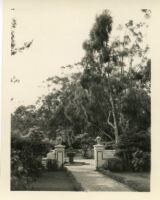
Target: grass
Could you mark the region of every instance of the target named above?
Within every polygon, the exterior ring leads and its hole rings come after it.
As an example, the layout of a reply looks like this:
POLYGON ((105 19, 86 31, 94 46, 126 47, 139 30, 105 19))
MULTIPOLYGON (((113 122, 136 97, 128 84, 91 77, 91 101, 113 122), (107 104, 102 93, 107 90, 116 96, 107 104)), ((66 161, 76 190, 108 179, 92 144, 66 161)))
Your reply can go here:
POLYGON ((74 187, 75 191, 84 191, 84 189, 80 183, 78 182, 77 181, 75 177, 74 176, 71 171, 69 171, 66 167, 64 168, 66 172, 74 184, 74 187))
POLYGON ((29 190, 32 191, 83 191, 83 189, 79 183, 78 184, 76 180, 73 176, 65 167, 63 170, 53 171, 45 171, 43 172, 41 177, 39 177, 36 181, 32 183, 32 189, 29 190))
POLYGON ((105 175, 106 175, 126 185, 132 188, 137 191, 142 192, 150 192, 150 174, 148 173, 143 173, 127 172, 123 172, 119 173, 115 172, 112 172, 108 170, 103 170, 105 169, 101 168, 97 171, 99 171, 105 175))

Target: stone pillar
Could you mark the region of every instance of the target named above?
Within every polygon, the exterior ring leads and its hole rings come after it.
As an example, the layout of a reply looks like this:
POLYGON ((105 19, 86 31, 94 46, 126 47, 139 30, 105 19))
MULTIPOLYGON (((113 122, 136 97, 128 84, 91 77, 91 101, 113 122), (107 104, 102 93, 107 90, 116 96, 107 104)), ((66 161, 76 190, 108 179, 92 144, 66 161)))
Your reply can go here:
POLYGON ((96 139, 98 144, 96 145, 94 145, 94 153, 95 167, 97 169, 101 167, 102 167, 103 163, 104 165, 103 153, 104 149, 104 145, 100 144, 101 138, 98 136, 96 139))
POLYGON ((57 145, 56 147, 55 145, 55 157, 57 161, 58 164, 58 168, 64 167, 63 166, 65 158, 64 153, 65 146, 61 145, 57 145))
POLYGON ((65 151, 64 153, 65 146, 64 146, 60 143, 62 143, 62 138, 60 137, 57 138, 58 143, 59 144, 55 146, 55 157, 57 161, 58 165, 58 168, 64 167, 63 166, 65 158, 65 151))

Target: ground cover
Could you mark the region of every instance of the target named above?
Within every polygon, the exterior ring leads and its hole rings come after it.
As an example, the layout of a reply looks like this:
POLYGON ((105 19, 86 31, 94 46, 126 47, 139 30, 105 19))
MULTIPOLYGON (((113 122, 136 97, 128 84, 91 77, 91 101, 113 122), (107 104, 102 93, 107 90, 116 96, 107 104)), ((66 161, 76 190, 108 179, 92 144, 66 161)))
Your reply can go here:
POLYGON ((105 170, 101 168, 101 169, 98 170, 105 175, 106 175, 126 185, 132 188, 137 191, 142 192, 149 192, 150 190, 150 173, 143 173, 145 172, 141 173, 129 172, 122 172, 118 173, 116 172, 112 172, 108 170, 105 170))
POLYGON ((81 191, 83 190, 79 184, 78 184, 74 178, 71 173, 64 169, 65 170, 57 171, 45 171, 43 172, 41 177, 40 177, 34 182, 33 182, 30 190, 35 191, 81 191))

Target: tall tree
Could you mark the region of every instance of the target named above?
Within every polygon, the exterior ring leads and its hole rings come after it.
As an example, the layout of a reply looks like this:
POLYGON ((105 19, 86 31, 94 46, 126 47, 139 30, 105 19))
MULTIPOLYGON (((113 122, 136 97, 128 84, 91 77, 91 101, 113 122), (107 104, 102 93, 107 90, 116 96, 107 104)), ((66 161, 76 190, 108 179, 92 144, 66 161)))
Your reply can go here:
MULTIPOLYGON (((84 42, 83 47, 86 53, 82 61, 82 65, 84 66, 84 72, 81 79, 82 86, 87 89, 89 94, 93 97, 97 95, 95 90, 92 89, 96 87, 94 86, 103 85, 103 93, 109 106, 105 110, 108 115, 107 123, 113 128, 114 132, 116 146, 118 143, 119 134, 120 134, 126 131, 129 126, 130 119, 134 119, 133 117, 128 119, 128 115, 124 111, 124 107, 126 99, 132 97, 129 94, 135 93, 134 94, 139 96, 144 93, 143 97, 148 98, 144 90, 144 75, 146 70, 146 66, 149 61, 146 55, 149 48, 143 45, 143 35, 141 30, 146 24, 141 22, 136 24, 131 20, 127 23, 124 28, 125 30, 123 36, 109 41, 111 33, 112 27, 112 18, 109 11, 105 10, 102 14, 96 17, 96 21, 91 30, 89 40, 84 42)), ((132 101, 133 105, 135 100, 133 97, 132 101)), ((141 103, 140 102, 140 98, 136 99, 141 103)))
POLYGON ((103 79, 105 84, 108 84, 107 90, 108 94, 108 98, 111 106, 111 111, 113 118, 113 126, 109 121, 110 113, 108 119, 108 123, 113 127, 114 131, 116 144, 118 143, 118 134, 119 136, 118 129, 118 125, 115 107, 115 103, 113 97, 113 90, 111 85, 110 74, 112 70, 113 62, 111 55, 111 50, 108 45, 110 35, 112 28, 112 18, 109 11, 105 10, 101 15, 96 17, 96 21, 92 28, 90 32, 90 39, 85 42, 84 42, 83 46, 86 52, 86 56, 84 58, 82 62, 85 68, 85 72, 89 71, 90 74, 91 72, 91 76, 94 76, 95 74, 99 76, 99 78, 103 79))

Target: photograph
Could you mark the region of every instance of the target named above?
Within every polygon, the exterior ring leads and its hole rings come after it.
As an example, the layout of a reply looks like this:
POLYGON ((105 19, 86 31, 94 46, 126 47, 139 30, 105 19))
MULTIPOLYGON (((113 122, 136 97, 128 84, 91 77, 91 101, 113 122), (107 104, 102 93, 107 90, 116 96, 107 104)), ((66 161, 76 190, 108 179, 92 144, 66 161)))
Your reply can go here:
POLYGON ((8 99, 5 103, 10 102, 7 109, 9 114, 8 138, 9 154, 9 190, 13 192, 35 191, 90 192, 151 192, 151 160, 152 154, 151 133, 151 25, 153 12, 151 8, 133 7, 129 4, 119 6, 115 4, 111 7, 107 1, 102 1, 45 0, 32 0, 4 0, 5 37, 3 41, 5 57, 3 61, 5 65, 3 76, 7 86, 5 86, 8 99))

